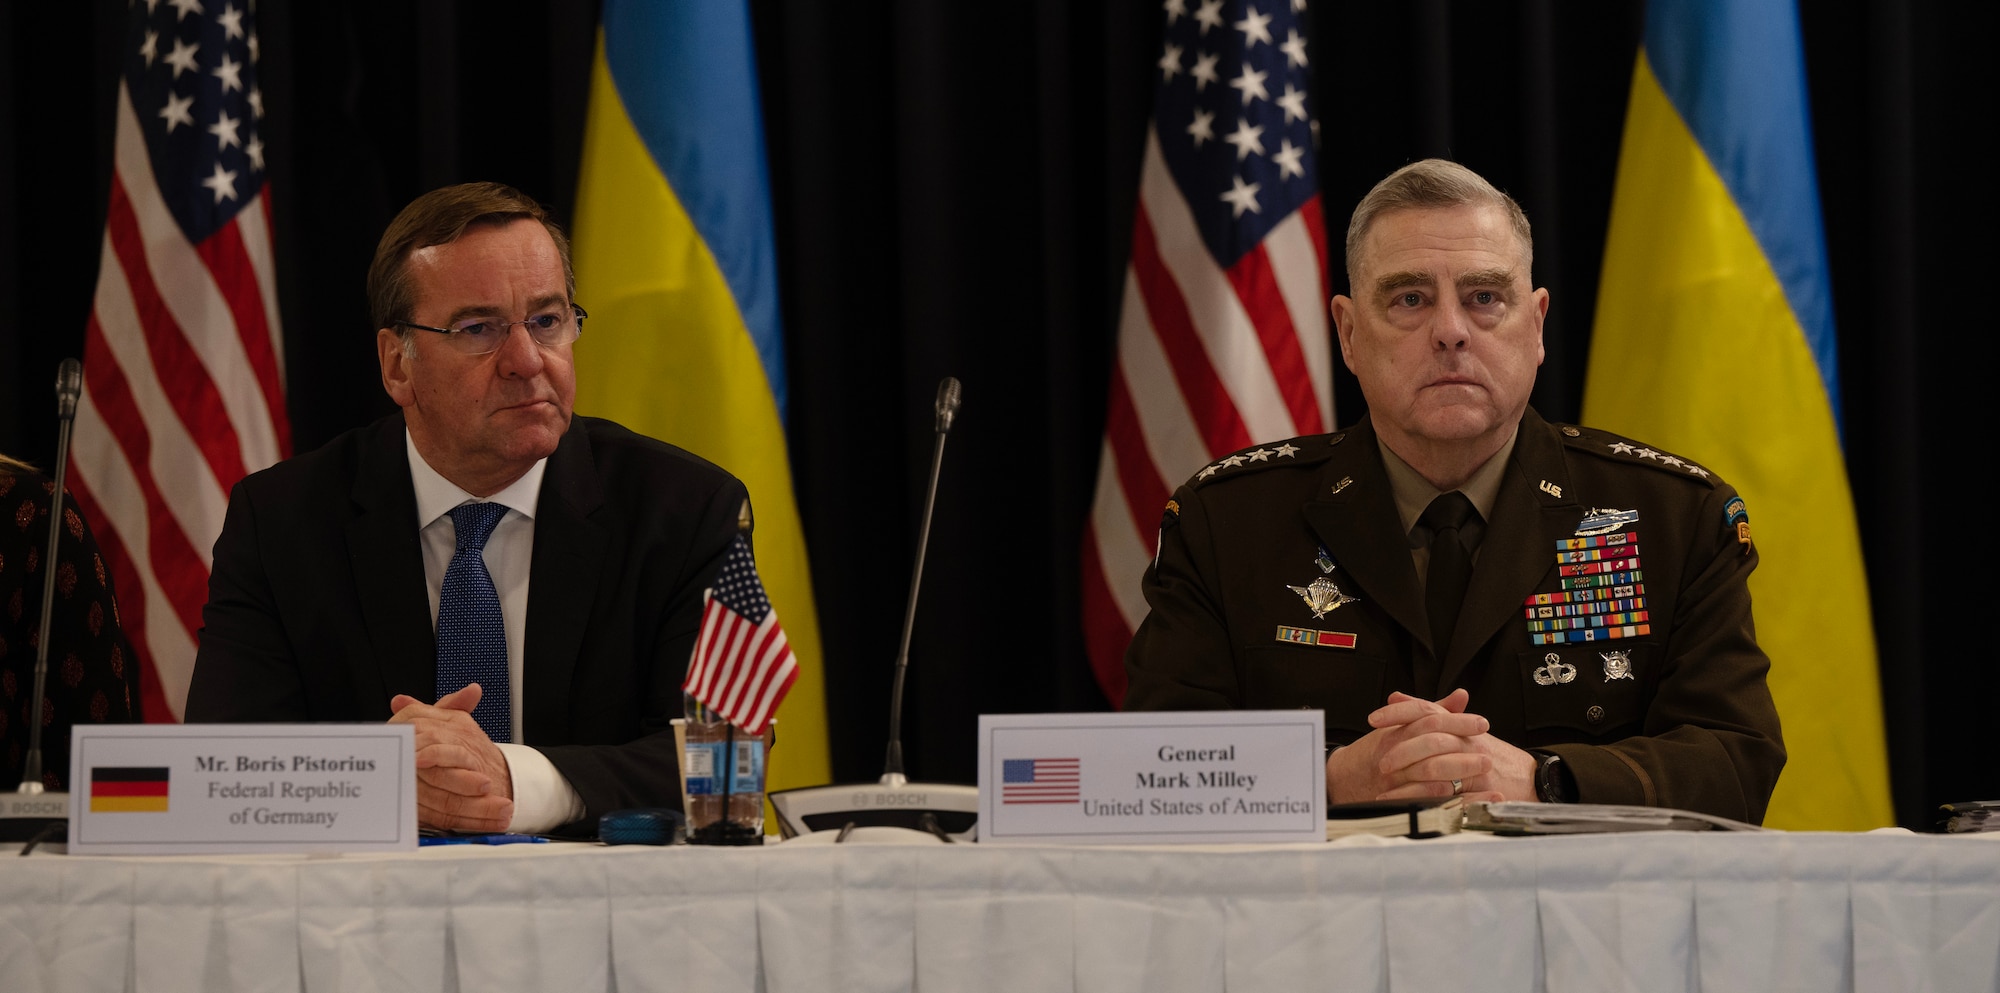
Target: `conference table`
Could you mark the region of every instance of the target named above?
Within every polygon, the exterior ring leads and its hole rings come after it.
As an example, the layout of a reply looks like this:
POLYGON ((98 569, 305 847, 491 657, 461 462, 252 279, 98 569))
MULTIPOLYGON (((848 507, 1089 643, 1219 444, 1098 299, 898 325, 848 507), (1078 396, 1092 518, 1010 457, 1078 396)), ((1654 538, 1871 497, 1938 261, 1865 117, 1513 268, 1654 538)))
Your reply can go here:
POLYGON ((1894 830, 1869 833, 1657 833, 1514 839, 1465 834, 1432 840, 1358 838, 1313 845, 1086 847, 777 844, 753 849, 611 847, 575 844, 447 847, 371 856, 88 857, 40 854, 0 859, 0 990, 33 991, 742 991, 1089 991, 1093 993, 1249 990, 1478 991, 2000 991, 2000 837, 1930 836, 1894 830))

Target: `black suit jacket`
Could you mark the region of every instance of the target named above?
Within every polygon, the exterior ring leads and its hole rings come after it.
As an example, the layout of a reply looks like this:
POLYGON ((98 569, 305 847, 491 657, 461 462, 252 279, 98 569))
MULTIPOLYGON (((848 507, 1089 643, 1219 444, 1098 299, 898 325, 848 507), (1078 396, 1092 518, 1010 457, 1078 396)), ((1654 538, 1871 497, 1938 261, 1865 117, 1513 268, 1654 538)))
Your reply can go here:
POLYGON ((1128 709, 1323 708, 1330 743, 1349 743, 1369 731, 1366 717, 1396 689, 1430 699, 1464 686, 1496 737, 1563 756, 1584 801, 1674 806, 1758 822, 1784 762, 1778 717, 1766 684, 1769 661, 1756 643, 1746 580, 1758 560, 1753 546, 1739 543, 1732 521, 1734 490, 1699 466, 1604 432, 1547 423, 1530 409, 1522 419, 1448 653, 1434 651, 1423 597, 1371 422, 1338 433, 1296 439, 1217 463, 1177 490, 1162 529, 1158 559, 1143 583, 1151 610, 1127 651, 1128 709), (1537 645, 1529 625, 1541 611, 1529 598, 1562 590, 1556 552, 1593 508, 1638 512, 1638 519, 1614 532, 1636 537, 1648 630, 1634 637, 1537 645), (1322 577, 1353 599, 1316 618, 1298 592, 1322 577), (1319 563, 1322 550, 1335 567, 1327 573, 1319 563), (1624 670, 1606 653, 1624 653, 1624 670))
MULTIPOLYGON (((536 513, 520 694, 525 742, 543 752, 582 796, 588 827, 608 809, 680 805, 678 765, 669 721, 683 713, 681 683, 700 621, 702 594, 721 566, 747 492, 722 469, 673 446, 641 436, 611 422, 578 415, 548 461, 536 513)), ((215 545, 209 593, 186 713, 189 722, 385 721, 396 693, 435 700, 435 650, 402 417, 393 415, 241 481, 232 493, 222 534, 215 545)))

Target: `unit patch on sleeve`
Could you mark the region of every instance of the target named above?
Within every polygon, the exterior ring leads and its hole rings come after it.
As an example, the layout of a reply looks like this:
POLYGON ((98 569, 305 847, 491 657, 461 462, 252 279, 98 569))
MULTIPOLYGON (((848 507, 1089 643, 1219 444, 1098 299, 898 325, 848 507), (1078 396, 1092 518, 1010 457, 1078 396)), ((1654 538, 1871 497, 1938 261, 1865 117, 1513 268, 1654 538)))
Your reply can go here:
POLYGON ((1748 555, 1752 548, 1752 542, 1750 526, 1744 501, 1738 496, 1731 499, 1724 508, 1726 526, 1733 528, 1744 555, 1748 555))

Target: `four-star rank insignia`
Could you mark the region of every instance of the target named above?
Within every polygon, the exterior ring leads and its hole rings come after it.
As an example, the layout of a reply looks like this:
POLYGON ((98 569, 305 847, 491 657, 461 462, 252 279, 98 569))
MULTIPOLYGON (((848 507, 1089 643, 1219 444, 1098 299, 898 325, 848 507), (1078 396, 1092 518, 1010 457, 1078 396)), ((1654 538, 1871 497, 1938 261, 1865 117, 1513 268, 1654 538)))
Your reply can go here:
POLYGON ((1307 606, 1312 611, 1314 619, 1321 619, 1328 613, 1346 604, 1354 602, 1356 598, 1345 595, 1335 583, 1323 576, 1313 580, 1310 585, 1304 587, 1288 585, 1287 588, 1301 596, 1307 606))
POLYGON ((1605 444, 1612 453, 1651 461, 1659 465, 1681 470, 1705 479, 1710 477, 1711 473, 1704 468, 1666 453, 1639 446, 1623 441, 1616 441, 1605 444))
POLYGON ((1294 458, 1301 448, 1286 443, 1275 446, 1261 447, 1253 450, 1237 453, 1213 462, 1196 474, 1196 481, 1207 480, 1223 470, 1236 468, 1247 464, 1260 462, 1271 464, 1273 458, 1294 458))

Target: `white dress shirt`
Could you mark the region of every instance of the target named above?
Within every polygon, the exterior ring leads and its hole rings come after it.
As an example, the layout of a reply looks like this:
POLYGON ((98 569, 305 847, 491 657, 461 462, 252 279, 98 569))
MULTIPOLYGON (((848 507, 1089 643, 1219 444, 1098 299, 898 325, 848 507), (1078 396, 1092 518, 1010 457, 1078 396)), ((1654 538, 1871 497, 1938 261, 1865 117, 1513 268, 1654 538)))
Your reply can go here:
POLYGON ((517 481, 481 501, 445 478, 425 461, 406 432, 406 447, 416 498, 417 516, 431 617, 435 628, 443 580, 455 549, 455 526, 448 512, 463 503, 496 502, 509 508, 488 539, 482 555, 500 601, 508 661, 512 742, 496 742, 509 766, 515 805, 509 831, 528 833, 544 832, 582 816, 584 805, 576 791, 540 751, 521 743, 525 631, 536 512, 547 459, 539 461, 517 481))

